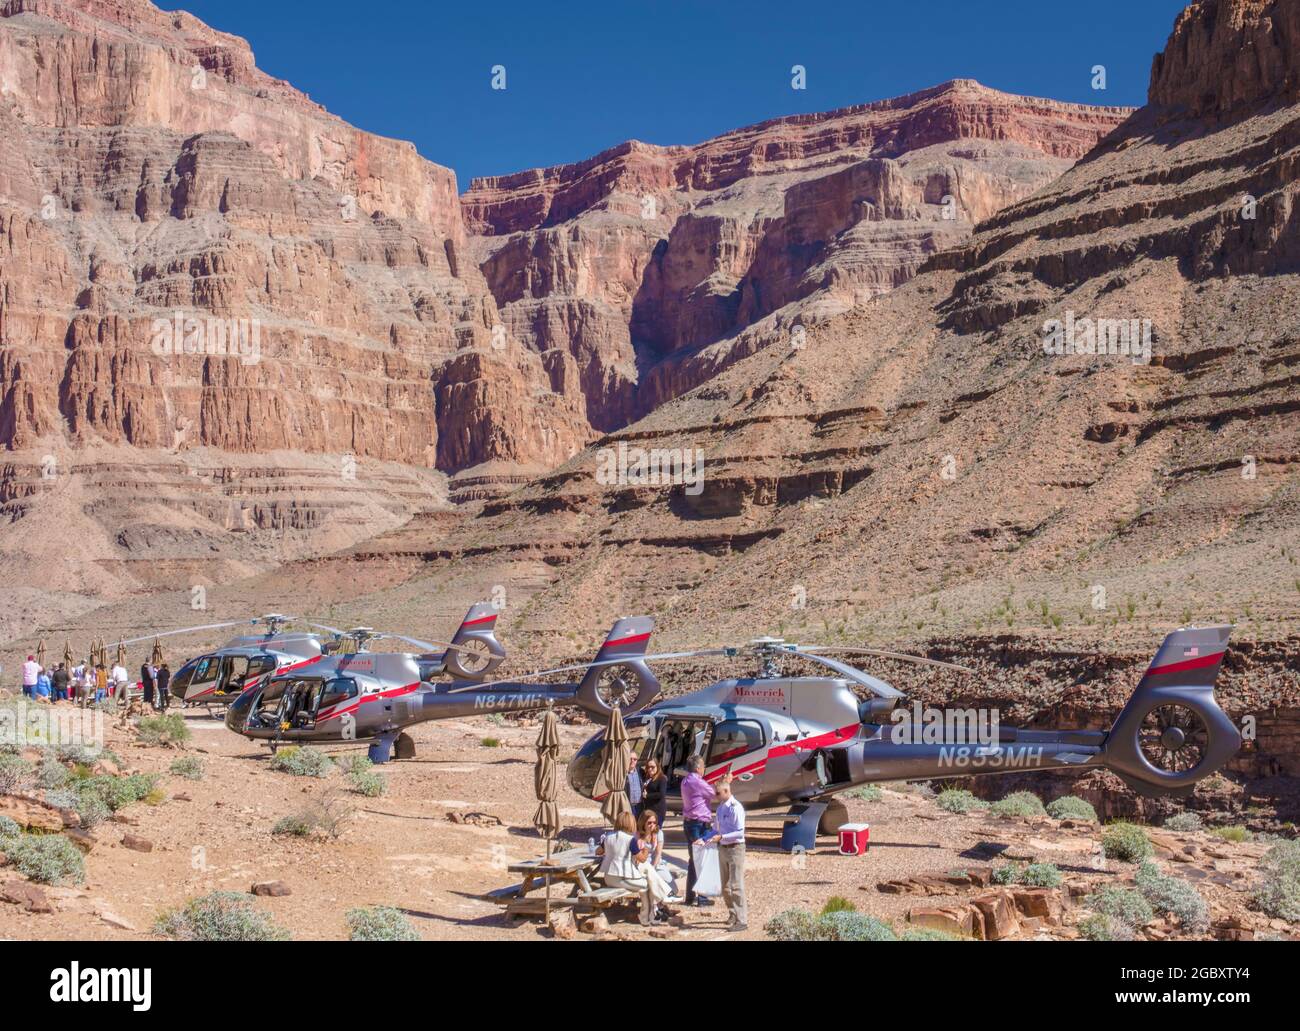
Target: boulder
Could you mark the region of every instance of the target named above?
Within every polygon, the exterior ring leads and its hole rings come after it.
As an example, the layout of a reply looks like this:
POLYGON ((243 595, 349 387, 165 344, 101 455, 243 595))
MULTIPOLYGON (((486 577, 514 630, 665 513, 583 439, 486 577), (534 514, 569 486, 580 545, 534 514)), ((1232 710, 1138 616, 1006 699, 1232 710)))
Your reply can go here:
POLYGON ((284 897, 292 894, 291 888, 282 881, 278 880, 253 883, 250 889, 252 895, 266 897, 284 897))
POLYGON ((145 853, 152 852, 154 847, 153 842, 137 835, 126 833, 123 837, 121 843, 123 847, 135 851, 145 853))
POLYGON ((560 908, 552 911, 548 925, 554 937, 563 940, 570 940, 574 938, 577 932, 574 916, 571 910, 567 908, 560 908))
POLYGON ((977 897, 972 900, 972 905, 982 919, 982 935, 976 935, 986 940, 999 940, 1016 935, 1019 931, 1019 923, 1016 907, 1009 892, 998 891, 977 897))
POLYGON ((914 907, 907 912, 907 921, 917 926, 968 937, 974 936, 974 914, 971 906, 922 906, 914 907))

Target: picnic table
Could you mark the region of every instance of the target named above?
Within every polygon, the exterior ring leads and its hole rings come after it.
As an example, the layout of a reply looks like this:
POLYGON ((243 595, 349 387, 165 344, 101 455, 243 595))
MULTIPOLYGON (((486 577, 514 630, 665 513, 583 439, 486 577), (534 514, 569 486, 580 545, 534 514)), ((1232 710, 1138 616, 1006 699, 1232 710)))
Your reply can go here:
POLYGON ((507 870, 524 875, 520 883, 490 893, 489 898, 506 905, 506 915, 531 915, 545 912, 547 901, 544 896, 529 896, 530 891, 545 887, 548 877, 552 885, 568 885, 568 895, 550 898, 550 906, 596 910, 629 900, 640 900, 637 895, 622 888, 593 886, 591 879, 597 873, 601 859, 583 845, 552 854, 549 860, 544 857, 509 864, 507 870))

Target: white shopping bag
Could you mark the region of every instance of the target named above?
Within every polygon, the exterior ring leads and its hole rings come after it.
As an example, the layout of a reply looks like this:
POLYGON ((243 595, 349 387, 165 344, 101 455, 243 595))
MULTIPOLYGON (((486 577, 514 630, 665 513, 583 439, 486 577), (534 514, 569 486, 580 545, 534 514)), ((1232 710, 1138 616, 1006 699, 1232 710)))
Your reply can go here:
POLYGON ((721 895, 721 885, 718 848, 697 842, 692 844, 696 878, 694 890, 697 894, 715 897, 721 895))

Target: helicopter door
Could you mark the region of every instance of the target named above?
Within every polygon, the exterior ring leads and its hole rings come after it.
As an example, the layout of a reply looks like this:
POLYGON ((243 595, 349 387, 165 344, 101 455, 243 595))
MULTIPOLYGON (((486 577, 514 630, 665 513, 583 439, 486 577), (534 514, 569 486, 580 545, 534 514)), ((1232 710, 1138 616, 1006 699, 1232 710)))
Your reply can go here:
POLYGON ((706 718, 670 718, 663 721, 653 745, 643 758, 656 757, 669 780, 669 792, 674 793, 680 792, 680 783, 689 772, 686 762, 694 755, 706 755, 713 730, 713 722, 706 718))
MULTIPOLYGON (((767 742, 763 726, 757 721, 744 719, 722 721, 714 729, 706 763, 710 769, 725 763, 729 764, 729 772, 743 771, 749 763, 744 757, 757 752, 767 742)), ((742 803, 755 801, 759 798, 760 779, 754 770, 735 775, 732 784, 733 793, 742 803)))
POLYGON ((218 674, 222 660, 220 655, 210 655, 197 659, 184 697, 186 701, 191 701, 210 695, 216 688, 218 674))

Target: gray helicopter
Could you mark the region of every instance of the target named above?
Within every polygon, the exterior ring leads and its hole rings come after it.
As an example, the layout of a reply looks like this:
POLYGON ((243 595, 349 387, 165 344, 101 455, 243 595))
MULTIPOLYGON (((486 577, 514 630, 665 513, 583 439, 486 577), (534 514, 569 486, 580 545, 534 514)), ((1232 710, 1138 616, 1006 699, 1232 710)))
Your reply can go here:
MULTIPOLYGON (((485 603, 472 609, 454 637, 437 655, 438 644, 363 627, 345 631, 316 624, 311 626, 350 637, 360 648, 353 654, 324 654, 307 663, 284 669, 252 683, 228 706, 226 727, 248 738, 267 741, 273 749, 283 744, 369 740, 369 758, 376 763, 414 757, 414 742, 404 729, 429 720, 534 709, 550 705, 577 705, 597 719, 608 713, 625 686, 614 666, 644 653, 654 624, 648 616, 618 619, 591 663, 566 668, 587 671, 580 683, 535 685, 521 681, 484 682, 506 656, 494 635, 496 611, 485 603), (423 654, 368 651, 368 643, 392 637, 426 650, 423 654), (435 679, 449 673, 453 680, 435 679)), ((640 704, 647 704, 652 696, 647 693, 640 704)))
MULTIPOLYGON (((900 704, 904 694, 882 680, 829 656, 830 652, 862 654, 971 672, 948 663, 869 648, 803 646, 765 637, 745 645, 659 655, 626 656, 599 663, 610 686, 604 697, 624 705, 635 714, 625 721, 640 761, 655 757, 670 779, 670 805, 680 809, 680 786, 690 756, 703 755, 709 781, 731 774, 734 794, 751 809, 787 808, 781 846, 788 850, 813 848, 817 832, 833 833, 849 816, 837 793, 870 782, 948 778, 1055 769, 1109 769, 1140 794, 1188 796, 1197 782, 1220 769, 1239 749, 1242 736, 1214 698, 1214 684, 1225 653, 1231 626, 1183 628, 1169 634, 1110 730, 1034 730, 999 726, 989 739, 967 720, 937 727, 919 725, 900 704), (689 694, 649 704, 661 688, 647 662, 712 656, 756 659, 760 668, 755 676, 720 681, 689 694), (829 676, 785 675, 782 664, 795 658, 828 668, 829 676)), ((570 784, 580 794, 593 798, 604 740, 603 730, 588 740, 569 764, 570 784)))

